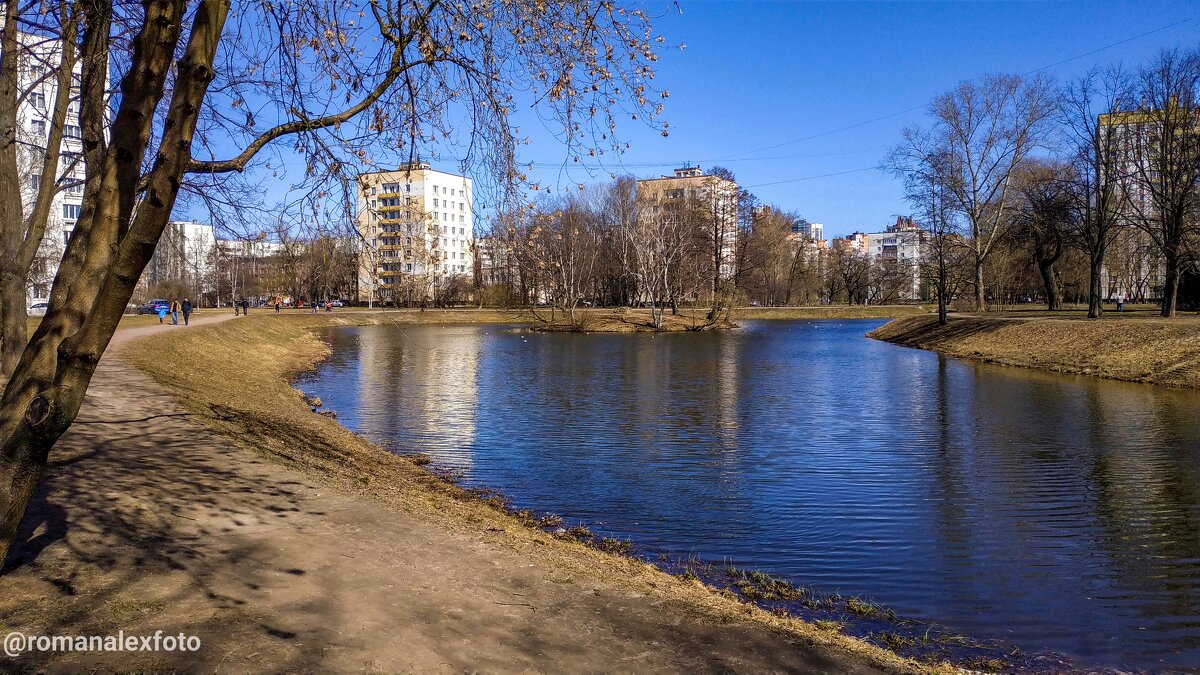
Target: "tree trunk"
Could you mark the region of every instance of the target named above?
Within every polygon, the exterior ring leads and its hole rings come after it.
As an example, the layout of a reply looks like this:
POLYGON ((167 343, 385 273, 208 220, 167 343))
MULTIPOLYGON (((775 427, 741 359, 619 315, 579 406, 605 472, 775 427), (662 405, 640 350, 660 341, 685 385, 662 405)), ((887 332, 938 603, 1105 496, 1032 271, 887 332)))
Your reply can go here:
POLYGON ((11 247, 7 237, 4 241, 5 250, 0 265, 0 307, 4 307, 0 314, 0 381, 10 375, 15 369, 28 338, 25 311, 25 275, 16 259, 16 251, 20 246, 11 247))
MULTIPOLYGON (((0 551, 0 561, 6 560, 29 502, 43 474, 49 451, 75 419, 98 361, 108 345, 135 286, 149 260, 173 209, 182 175, 190 159, 190 143, 199 111, 212 76, 212 64, 229 5, 222 0, 200 3, 194 13, 192 32, 185 53, 176 63, 175 85, 152 170, 143 177, 141 162, 150 141, 153 112, 163 97, 163 87, 177 45, 186 5, 182 0, 163 0, 145 3, 146 18, 133 43, 133 64, 121 84, 121 102, 113 123, 112 145, 88 163, 84 205, 52 291, 49 310, 24 351, 0 401, 0 551), (140 186, 144 199, 137 203, 140 186)), ((89 7, 86 41, 94 58, 107 53, 110 15, 103 2, 89 7)), ((81 117, 85 128, 103 115, 99 82, 104 79, 85 68, 81 95, 86 100, 81 117)), ((106 63, 100 57, 90 63, 106 63)))
POLYGON ((1173 251, 1165 253, 1165 271, 1162 302, 1161 316, 1172 319, 1175 315, 1179 281, 1179 269, 1178 254, 1173 251))
POLYGON ((0 49, 0 229, 0 348, 0 380, 13 372, 27 339, 25 316, 25 289, 26 271, 20 268, 20 254, 23 238, 21 224, 23 219, 17 149, 18 49, 17 31, 18 3, 10 1, 3 6, 4 29, 0 49))
POLYGON ((1101 276, 1103 264, 1103 255, 1098 255, 1091 258, 1089 266, 1089 301, 1088 318, 1099 318, 1103 313, 1103 295, 1101 285, 1101 276))
POLYGON ((1047 298, 1047 308, 1051 311, 1058 311, 1062 309, 1062 303, 1061 290, 1057 276, 1054 269, 1054 261, 1039 260, 1038 265, 1040 274, 1041 274, 1047 298))
POLYGON ((976 299, 976 311, 983 312, 987 312, 986 297, 984 282, 984 267, 982 259, 977 259, 975 265, 976 299))
POLYGON ((942 289, 944 286, 944 280, 937 291, 938 301, 938 323, 940 326, 944 326, 948 324, 947 295, 942 289))

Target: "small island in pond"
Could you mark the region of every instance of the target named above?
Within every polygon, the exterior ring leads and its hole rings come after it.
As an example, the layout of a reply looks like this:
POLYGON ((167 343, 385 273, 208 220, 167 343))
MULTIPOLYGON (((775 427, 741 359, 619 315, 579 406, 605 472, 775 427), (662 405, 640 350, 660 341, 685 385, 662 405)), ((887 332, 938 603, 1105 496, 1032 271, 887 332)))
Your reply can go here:
POLYGON ((670 310, 652 312, 648 309, 617 308, 610 310, 575 310, 572 314, 561 310, 538 310, 533 312, 534 321, 530 329, 540 332, 618 333, 641 332, 692 332, 733 329, 739 326, 727 318, 727 312, 723 312, 715 319, 709 319, 709 308, 681 309, 673 315, 670 310))

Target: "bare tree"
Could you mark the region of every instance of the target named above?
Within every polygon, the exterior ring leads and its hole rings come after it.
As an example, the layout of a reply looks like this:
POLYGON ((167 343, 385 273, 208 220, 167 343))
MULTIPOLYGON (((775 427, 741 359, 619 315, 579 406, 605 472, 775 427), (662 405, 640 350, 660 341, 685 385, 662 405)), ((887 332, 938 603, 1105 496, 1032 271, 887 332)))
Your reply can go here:
POLYGON ((844 292, 847 305, 864 304, 868 303, 870 292, 870 270, 871 264, 868 253, 853 246, 836 243, 831 249, 828 273, 831 302, 844 292))
MULTIPOLYGON (((517 138, 509 116, 516 103, 509 82, 523 82, 549 116, 562 122, 565 143, 571 149, 611 131, 618 110, 632 108, 651 120, 657 110, 648 81, 656 54, 649 21, 641 11, 613 3, 516 1, 472 5, 431 0, 395 5, 372 2, 362 7, 313 2, 254 4, 230 19, 228 0, 147 0, 139 5, 92 2, 78 4, 82 17, 80 109, 86 177, 83 207, 58 273, 46 315, 26 346, 0 400, 0 558, 6 557, 28 503, 44 471, 48 453, 75 418, 97 364, 190 175, 191 186, 206 189, 288 148, 300 150, 314 179, 345 176, 372 153, 429 144, 452 126, 465 129, 476 161, 505 185, 522 180, 513 155, 517 138), (111 63, 121 87, 110 112, 106 88, 111 63), (236 146, 233 156, 218 157, 217 148, 236 146), (278 70, 261 73, 264 64, 278 64, 278 70)), ((60 15, 63 3, 45 0, 26 4, 6 3, 6 30, 14 30, 20 13, 60 15)), ((0 208, 12 209, 12 195, 4 192, 0 208)), ((0 176, 0 189, 9 190, 12 176, 0 176)))
POLYGON ((1044 162, 1027 161, 1017 168, 1015 179, 1017 199, 1014 210, 1014 240, 1027 245, 1041 277, 1049 311, 1062 310, 1062 292, 1055 266, 1066 251, 1069 232, 1073 224, 1072 213, 1071 172, 1068 166, 1044 162))
POLYGON ((42 245, 56 194, 79 182, 72 177, 80 158, 67 158, 61 155, 67 117, 74 89, 78 58, 77 41, 80 19, 79 7, 71 2, 52 3, 40 13, 16 1, 3 4, 3 27, 0 31, 0 243, 0 364, 0 378, 12 374, 28 339, 25 310, 26 282, 41 251, 43 270, 54 254, 46 255, 42 245), (45 124, 30 131, 22 127, 19 111, 23 105, 46 109, 44 85, 52 85, 55 93, 45 124))
MULTIPOLYGON (((1125 158, 1120 128, 1116 123, 1122 99, 1129 99, 1127 77, 1121 69, 1115 67, 1102 70, 1095 69, 1065 87, 1060 101, 1059 118, 1072 170, 1061 174, 1063 179, 1068 180, 1070 189, 1061 195, 1069 199, 1075 216, 1070 219, 1072 240, 1087 255, 1089 264, 1088 318, 1099 318, 1103 311, 1103 292, 1101 281, 1108 250, 1125 229, 1125 213, 1128 200, 1125 158)), ((1047 183, 1046 188, 1057 193, 1057 189, 1047 183)))
POLYGON ((958 163, 954 159, 954 151, 940 144, 936 135, 913 128, 908 128, 903 131, 905 141, 891 150, 883 162, 883 168, 903 180, 906 198, 917 209, 929 233, 921 254, 921 274, 934 287, 937 297, 939 325, 946 325, 948 321, 948 304, 957 290, 955 274, 963 246, 958 218, 962 215, 955 208, 951 185, 957 182, 958 163))
POLYGON ((1130 176, 1131 204, 1129 211, 1135 225, 1150 236, 1162 254, 1163 267, 1162 317, 1174 317, 1181 271, 1190 264, 1189 245, 1200 233, 1200 222, 1196 217, 1200 192, 1200 101, 1197 90, 1200 83, 1200 54, 1170 50, 1162 52, 1138 73, 1135 93, 1143 103, 1136 111, 1110 115, 1107 120, 1121 139, 1130 176))
POLYGON ((964 218, 969 237, 964 241, 973 254, 976 309, 986 310, 985 264, 993 248, 1011 222, 1008 212, 1013 169, 1046 139, 1048 121, 1053 111, 1054 95, 1048 82, 1040 77, 1028 79, 1013 75, 986 75, 975 81, 966 81, 933 100, 929 108, 933 119, 932 134, 914 135, 932 143, 947 163, 942 184, 949 202, 964 218))
POLYGON ((661 194, 655 196, 656 204, 648 204, 645 196, 639 195, 637 217, 624 222, 624 234, 633 253, 632 259, 640 293, 651 310, 653 328, 661 329, 665 307, 680 285, 680 264, 684 259, 695 258, 694 252, 696 215, 706 211, 699 198, 694 196, 668 200, 661 194))

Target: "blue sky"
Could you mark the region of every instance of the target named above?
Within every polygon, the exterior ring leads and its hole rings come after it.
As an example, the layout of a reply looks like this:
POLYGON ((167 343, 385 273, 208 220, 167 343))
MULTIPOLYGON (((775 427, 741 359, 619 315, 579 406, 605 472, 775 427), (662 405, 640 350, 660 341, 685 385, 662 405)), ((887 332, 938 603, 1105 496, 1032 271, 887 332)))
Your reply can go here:
MULTIPOLYGON (((825 224, 827 237, 857 230, 876 231, 907 211, 899 183, 875 169, 904 126, 921 121, 927 101, 962 80, 987 72, 1027 73, 1039 68, 1061 80, 1078 76, 1094 65, 1120 62, 1135 66, 1165 46, 1200 46, 1200 4, 1182 2, 728 2, 680 0, 681 13, 673 8, 655 24, 672 44, 687 44, 664 55, 656 82, 670 91, 666 116, 672 130, 668 139, 630 125, 622 132, 634 145, 619 163, 605 166, 641 177, 655 177, 685 162, 728 166, 761 199, 825 224), (810 180, 792 179, 837 174, 810 180), (882 120, 843 129, 885 116, 882 120)), ((563 152, 548 136, 535 132, 521 157, 538 162, 537 177, 548 184, 589 181, 584 171, 560 172, 563 152)))
MULTIPOLYGON (((607 155, 604 165, 590 172, 575 165, 565 172, 566 151, 548 130, 518 119, 531 144, 519 148, 521 162, 535 162, 533 180, 557 189, 608 179, 611 172, 654 178, 686 163, 729 167, 761 200, 824 224, 827 238, 855 231, 878 231, 908 211, 899 182, 877 169, 887 150, 899 141, 902 127, 922 122, 928 100, 959 82, 987 72, 1028 73, 1041 70, 1063 81, 1081 75, 1091 67, 1119 62, 1136 67, 1165 47, 1200 47, 1200 3, 1169 0, 1150 2, 813 2, 800 0, 767 2, 720 2, 713 0, 635 0, 647 8, 668 45, 686 44, 686 49, 664 49, 655 83, 671 92, 664 115, 672 131, 667 138, 632 121, 617 130, 633 147, 618 159, 607 155)), ((290 179, 299 180, 304 164, 291 157, 263 184, 266 204, 284 199, 290 179)), ((436 168, 456 172, 458 164, 448 155, 432 160, 436 168)), ((485 228, 489 204, 476 204, 477 228, 485 228)), ((204 217, 195 205, 183 205, 175 217, 204 217)))

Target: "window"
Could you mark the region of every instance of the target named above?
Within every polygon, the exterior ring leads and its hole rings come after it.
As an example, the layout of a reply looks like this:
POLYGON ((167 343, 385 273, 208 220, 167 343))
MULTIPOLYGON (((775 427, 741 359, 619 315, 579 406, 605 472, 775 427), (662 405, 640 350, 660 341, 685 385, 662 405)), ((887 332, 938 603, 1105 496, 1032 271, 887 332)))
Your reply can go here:
POLYGON ((42 111, 46 111, 46 97, 41 91, 34 91, 29 94, 29 103, 35 108, 42 111))
POLYGON ((31 129, 34 135, 41 136, 45 135, 46 131, 46 122, 42 120, 31 120, 31 129))
POLYGON ((435 198, 433 200, 433 205, 435 208, 439 206, 438 200, 439 199, 435 198))
POLYGON ((68 124, 64 126, 64 138, 81 139, 81 126, 68 124))
POLYGON ((72 220, 76 220, 79 218, 81 211, 81 204, 71 204, 67 203, 63 205, 63 215, 64 219, 72 220))
POLYGON ((30 177, 30 186, 34 188, 38 188, 40 184, 42 176, 39 174, 31 174, 30 177))

